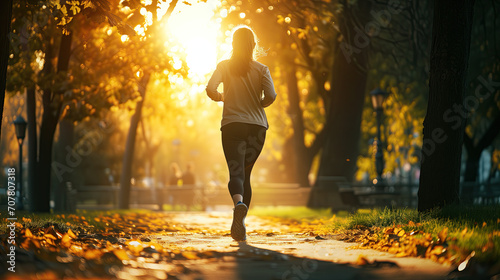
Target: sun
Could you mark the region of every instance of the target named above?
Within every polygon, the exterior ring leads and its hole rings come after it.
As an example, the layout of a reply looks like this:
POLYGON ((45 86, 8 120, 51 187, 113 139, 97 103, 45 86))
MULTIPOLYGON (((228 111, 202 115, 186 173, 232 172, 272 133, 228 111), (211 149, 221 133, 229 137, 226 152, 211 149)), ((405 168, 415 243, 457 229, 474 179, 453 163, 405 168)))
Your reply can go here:
POLYGON ((206 3, 200 2, 190 5, 180 2, 168 20, 167 31, 169 36, 173 36, 176 41, 180 43, 185 50, 186 56, 186 62, 189 68, 190 73, 203 76, 211 72, 215 68, 217 60, 217 38, 220 28, 220 24, 214 18, 214 11, 220 1, 212 0, 208 0, 206 3))

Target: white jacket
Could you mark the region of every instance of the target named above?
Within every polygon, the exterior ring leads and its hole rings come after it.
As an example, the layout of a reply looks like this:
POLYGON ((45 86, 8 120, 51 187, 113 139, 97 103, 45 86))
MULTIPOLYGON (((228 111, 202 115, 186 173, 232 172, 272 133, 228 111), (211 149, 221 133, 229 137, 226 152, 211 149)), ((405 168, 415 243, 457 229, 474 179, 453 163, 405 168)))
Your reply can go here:
POLYGON ((272 104, 276 98, 276 94, 270 72, 267 66, 253 60, 250 64, 250 68, 245 76, 231 75, 229 64, 229 60, 224 60, 218 64, 206 88, 207 95, 214 101, 223 101, 224 105, 221 126, 234 122, 246 123, 260 125, 266 128, 269 128, 264 108, 272 104), (223 93, 218 92, 217 89, 220 83, 223 83, 223 93))

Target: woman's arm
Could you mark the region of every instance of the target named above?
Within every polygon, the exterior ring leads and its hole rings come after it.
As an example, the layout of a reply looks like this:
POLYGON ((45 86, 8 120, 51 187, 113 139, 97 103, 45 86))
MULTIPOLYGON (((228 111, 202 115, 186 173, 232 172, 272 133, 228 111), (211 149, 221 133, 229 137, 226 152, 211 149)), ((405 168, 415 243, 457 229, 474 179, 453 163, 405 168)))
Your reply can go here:
POLYGON ((206 88, 207 95, 214 101, 223 101, 223 94, 217 91, 217 89, 219 85, 222 81, 222 72, 219 65, 218 65, 211 78, 210 79, 206 88))
POLYGON ((261 100, 261 104, 263 107, 267 107, 272 104, 275 100, 277 96, 276 92, 275 91, 273 81, 268 67, 266 66, 264 70, 264 73, 262 81, 262 85, 264 93, 264 97, 262 101, 261 100))

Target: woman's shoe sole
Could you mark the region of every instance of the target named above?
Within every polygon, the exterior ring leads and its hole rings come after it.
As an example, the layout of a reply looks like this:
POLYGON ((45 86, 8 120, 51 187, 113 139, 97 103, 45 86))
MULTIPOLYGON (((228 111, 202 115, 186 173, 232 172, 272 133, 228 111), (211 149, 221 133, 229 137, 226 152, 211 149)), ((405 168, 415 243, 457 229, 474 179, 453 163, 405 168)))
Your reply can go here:
POLYGON ((244 204, 239 204, 235 206, 233 216, 233 220, 231 228, 231 235, 234 240, 238 241, 242 241, 246 240, 246 228, 244 222, 248 211, 248 207, 244 204))

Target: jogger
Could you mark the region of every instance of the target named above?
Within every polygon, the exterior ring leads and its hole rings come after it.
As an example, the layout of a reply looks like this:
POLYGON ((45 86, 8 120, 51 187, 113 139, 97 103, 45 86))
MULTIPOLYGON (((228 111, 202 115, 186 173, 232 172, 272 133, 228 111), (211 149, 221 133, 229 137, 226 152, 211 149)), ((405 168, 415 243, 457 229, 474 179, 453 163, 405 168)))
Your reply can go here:
POLYGON ((233 34, 233 52, 230 59, 220 62, 209 81, 206 90, 208 95, 213 101, 224 101, 223 116, 221 123, 222 139, 223 148, 229 171, 230 178, 228 188, 235 206, 233 216, 233 222, 231 228, 231 236, 238 241, 246 240, 245 218, 251 201, 252 191, 250 182, 252 169, 263 147, 267 130, 269 126, 264 108, 272 104, 276 98, 276 94, 270 72, 267 66, 254 60, 254 50, 257 42, 253 31, 247 27, 238 27, 233 34), (218 91, 218 86, 223 83, 224 89, 223 93, 218 91))

